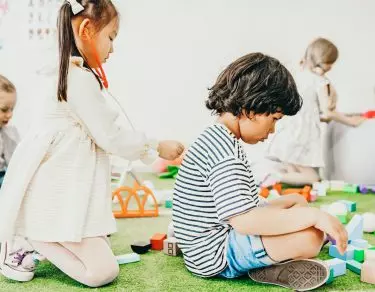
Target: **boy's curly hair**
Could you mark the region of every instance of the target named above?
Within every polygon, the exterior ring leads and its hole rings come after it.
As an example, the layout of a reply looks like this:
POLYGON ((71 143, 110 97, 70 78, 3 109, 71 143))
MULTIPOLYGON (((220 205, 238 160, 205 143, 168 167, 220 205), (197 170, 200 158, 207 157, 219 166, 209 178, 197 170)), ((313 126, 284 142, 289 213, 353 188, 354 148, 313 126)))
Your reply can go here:
POLYGON ((255 114, 270 114, 280 112, 286 115, 294 115, 302 108, 302 99, 299 94, 294 80, 289 71, 276 59, 261 53, 251 53, 238 59, 228 66, 219 76, 215 85, 209 89, 209 95, 205 106, 215 114, 219 115, 225 112, 229 112, 238 117, 244 109, 248 115, 252 110, 255 114))

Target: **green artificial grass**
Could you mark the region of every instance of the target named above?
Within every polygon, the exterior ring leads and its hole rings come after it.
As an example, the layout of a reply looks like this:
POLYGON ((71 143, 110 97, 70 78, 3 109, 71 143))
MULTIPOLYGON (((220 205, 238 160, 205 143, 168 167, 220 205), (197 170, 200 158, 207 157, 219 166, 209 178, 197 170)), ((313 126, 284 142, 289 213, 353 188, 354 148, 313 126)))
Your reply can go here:
MULTIPOLYGON (((167 256, 162 252, 152 251, 140 257, 142 261, 120 266, 120 274, 116 281, 105 287, 100 288, 101 291, 229 291, 281 291, 286 289, 254 283, 246 277, 231 280, 223 279, 205 279, 197 277, 188 272, 184 266, 182 257, 175 257, 167 256)), ((129 245, 134 241, 147 240, 156 232, 167 233, 167 227, 171 219, 171 210, 161 209, 161 215, 156 218, 118 219, 118 233, 111 236, 112 247, 116 255, 132 252, 129 245)), ((0 275, 0 291, 26 291, 31 292, 38 291, 80 291, 88 289, 69 278, 48 262, 44 262, 39 265, 34 279, 27 283, 19 283, 7 280, 0 275)), ((375 290, 375 285, 361 283, 359 275, 347 270, 347 274, 334 279, 333 283, 324 286, 318 290, 325 291, 368 291, 375 290)), ((312 205, 317 206, 330 203, 342 199, 350 200, 357 202, 357 214, 373 210, 375 203, 375 195, 347 194, 335 192, 325 197, 320 197, 312 205)), ((173 185, 173 180, 160 180, 150 175, 142 175, 141 179, 151 179, 159 189, 170 189, 173 185)), ((323 259, 329 259, 328 248, 325 247, 319 257, 323 259)), ((375 245, 375 234, 365 234, 365 238, 375 245)))

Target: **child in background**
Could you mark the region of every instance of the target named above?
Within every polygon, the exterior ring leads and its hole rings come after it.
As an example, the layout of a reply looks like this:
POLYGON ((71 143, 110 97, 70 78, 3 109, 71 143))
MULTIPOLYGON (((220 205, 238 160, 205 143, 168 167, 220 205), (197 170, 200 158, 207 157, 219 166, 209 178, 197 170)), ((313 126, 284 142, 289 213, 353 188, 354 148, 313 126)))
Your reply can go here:
POLYGON ((299 195, 284 196, 260 206, 259 190, 254 181, 249 161, 240 140, 248 144, 254 144, 267 139, 268 135, 274 132, 276 124, 285 115, 294 115, 300 110, 302 103, 293 78, 284 66, 274 58, 258 53, 254 53, 242 57, 228 66, 220 75, 216 83, 211 89, 206 104, 208 108, 218 115, 217 123, 204 130, 187 151, 176 180, 173 201, 173 222, 174 232, 183 254, 186 267, 193 273, 202 277, 214 277, 235 278, 249 273, 250 278, 256 281, 279 285, 297 290, 309 290, 323 285, 329 277, 329 269, 323 262, 305 259, 317 256, 322 246, 325 232, 330 234, 336 241, 341 253, 346 249, 347 237, 345 229, 336 218, 315 208, 308 207, 304 198, 299 195), (289 277, 292 273, 296 277, 289 277))
POLYGON ((15 86, 4 76, 0 75, 0 186, 2 185, 6 170, 15 149, 19 141, 19 137, 18 132, 15 127, 9 124, 10 121, 13 115, 13 111, 16 103, 16 99, 17 95, 15 86))
POLYGON ((336 103, 337 95, 335 90, 325 74, 330 71, 338 57, 338 49, 333 43, 326 39, 322 38, 318 38, 309 45, 301 62, 301 72, 296 78, 297 87, 303 99, 303 105, 301 111, 292 117, 288 117, 280 123, 280 126, 272 139, 271 139, 267 153, 268 157, 273 160, 281 161, 282 165, 278 173, 268 174, 260 185, 264 186, 268 186, 277 182, 281 182, 293 185, 299 185, 312 184, 320 180, 319 173, 319 168, 324 167, 321 126, 321 121, 326 122, 333 120, 349 126, 356 127, 360 125, 365 119, 357 116, 350 117, 336 111, 336 103))
POLYGON ((126 126, 122 122, 122 114, 112 109, 107 100, 110 96, 105 94, 108 84, 102 65, 113 51, 113 42, 117 35, 119 27, 119 16, 116 8, 110 0, 70 0, 64 2, 60 9, 58 19, 58 30, 60 57, 57 93, 54 103, 42 118, 39 127, 30 131, 17 148, 9 166, 0 195, 0 239, 1 243, 0 262, 0 270, 5 277, 18 281, 30 281, 34 276, 35 267, 30 259, 34 250, 45 257, 68 276, 85 285, 92 287, 98 287, 112 282, 119 274, 119 266, 105 236, 116 232, 116 223, 112 211, 112 197, 110 183, 110 171, 109 154, 120 156, 128 160, 137 160, 148 161, 155 151, 163 158, 172 160, 178 157, 185 148, 177 141, 149 141, 142 132, 126 131, 126 126))

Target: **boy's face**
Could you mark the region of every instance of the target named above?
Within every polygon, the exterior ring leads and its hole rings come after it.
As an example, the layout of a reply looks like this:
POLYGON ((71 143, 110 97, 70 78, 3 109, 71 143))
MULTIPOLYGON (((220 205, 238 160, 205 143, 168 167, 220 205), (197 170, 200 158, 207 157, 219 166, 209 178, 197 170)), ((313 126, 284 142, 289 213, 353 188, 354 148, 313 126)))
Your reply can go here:
POLYGON ((239 126, 241 139, 246 143, 251 144, 255 144, 259 142, 262 142, 266 140, 270 134, 274 133, 275 129, 276 122, 282 118, 283 114, 278 112, 271 114, 255 114, 251 112, 248 116, 244 111, 239 119, 239 126))
POLYGON ((2 127, 8 124, 9 120, 12 118, 13 114, 13 110, 15 106, 16 100, 16 93, 14 92, 9 93, 7 92, 0 92, 0 127, 2 127))

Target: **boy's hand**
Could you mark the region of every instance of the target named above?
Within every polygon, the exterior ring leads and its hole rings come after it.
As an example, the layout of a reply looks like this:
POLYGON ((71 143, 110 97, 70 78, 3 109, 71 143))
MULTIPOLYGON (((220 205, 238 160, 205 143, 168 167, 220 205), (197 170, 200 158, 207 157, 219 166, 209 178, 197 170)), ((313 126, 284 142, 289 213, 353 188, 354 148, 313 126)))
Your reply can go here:
POLYGON ((340 253, 342 254, 346 251, 348 239, 348 235, 346 230, 344 227, 337 218, 325 212, 318 210, 317 211, 317 221, 314 227, 330 235, 336 242, 337 247, 340 253))
POLYGON ((171 140, 167 140, 163 141, 160 141, 158 147, 157 151, 159 152, 159 156, 164 159, 169 160, 173 160, 181 156, 184 150, 184 147, 180 142, 171 140))

